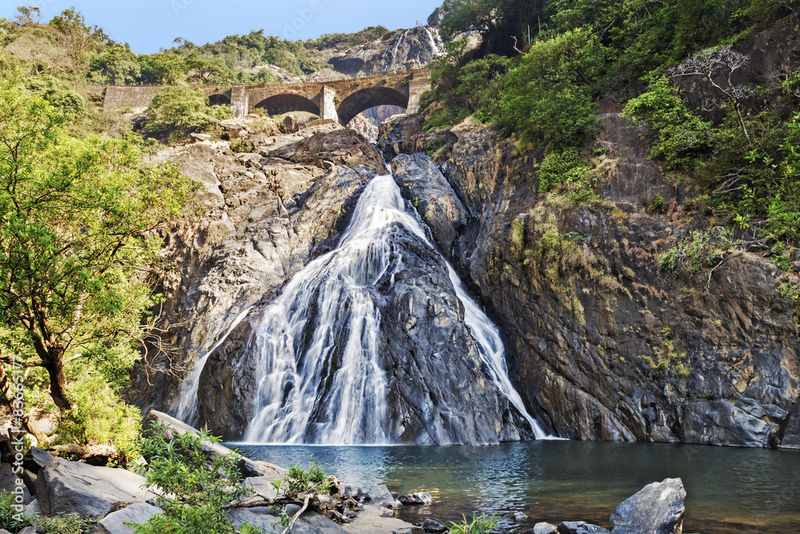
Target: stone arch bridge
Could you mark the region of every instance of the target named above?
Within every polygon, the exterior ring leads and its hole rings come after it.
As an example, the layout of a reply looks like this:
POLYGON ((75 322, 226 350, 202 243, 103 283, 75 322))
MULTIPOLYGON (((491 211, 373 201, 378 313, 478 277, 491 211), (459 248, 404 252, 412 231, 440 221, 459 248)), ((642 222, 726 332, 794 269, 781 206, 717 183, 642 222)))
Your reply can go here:
MULTIPOLYGON (((317 115, 322 119, 336 120, 345 126, 359 113, 375 106, 392 105, 404 108, 411 112, 417 111, 421 95, 429 86, 430 71, 425 68, 412 71, 381 76, 354 78, 330 81, 273 84, 256 86, 210 87, 203 88, 211 104, 231 106, 234 117, 241 118, 255 108, 263 108, 271 115, 280 114, 292 111, 306 111, 317 115)), ((104 105, 106 110, 143 112, 163 86, 107 86, 104 93, 104 105)))

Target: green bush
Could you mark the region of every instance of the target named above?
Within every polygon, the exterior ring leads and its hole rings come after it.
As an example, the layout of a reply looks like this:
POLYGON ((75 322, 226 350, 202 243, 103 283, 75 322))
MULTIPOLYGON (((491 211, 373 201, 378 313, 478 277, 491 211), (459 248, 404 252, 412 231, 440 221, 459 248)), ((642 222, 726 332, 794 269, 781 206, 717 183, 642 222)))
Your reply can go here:
POLYGON ((539 165, 538 169, 539 183, 539 192, 545 193, 550 191, 562 183, 579 183, 585 180, 592 169, 592 166, 586 163, 581 157, 580 153, 575 148, 569 148, 564 150, 548 153, 539 165))
POLYGON ((295 465, 290 466, 287 473, 284 477, 273 482, 273 487, 281 494, 292 499, 302 498, 307 495, 325 494, 329 494, 333 488, 333 484, 329 479, 328 475, 324 473, 320 464, 312 460, 307 471, 295 465))
POLYGON ((98 520, 89 518, 85 519, 81 518, 78 514, 67 514, 61 516, 36 518, 32 521, 38 533, 45 534, 89 534, 98 520))
POLYGON ((11 532, 15 532, 31 524, 30 518, 26 515, 19 513, 15 508, 15 496, 3 490, 0 490, 0 528, 5 529, 11 532))
POLYGON ((113 445, 119 452, 118 463, 125 465, 139 456, 137 440, 141 427, 141 413, 139 409, 124 402, 112 387, 107 379, 91 369, 81 368, 79 372, 80 376, 71 382, 70 396, 73 402, 70 410, 62 412, 58 431, 59 443, 71 443, 97 445, 113 445))
POLYGON ((520 60, 502 79, 497 104, 491 105, 486 114, 509 133, 516 133, 522 141, 556 149, 580 146, 588 136, 598 128, 595 97, 602 80, 602 70, 605 60, 605 49, 596 37, 584 31, 574 31, 536 42, 520 60))
POLYGON ((147 116, 144 127, 147 132, 154 135, 166 137, 172 140, 177 140, 193 132, 209 131, 216 125, 218 121, 230 117, 230 109, 226 106, 208 106, 206 97, 201 91, 182 86, 180 87, 166 87, 154 97, 146 112, 147 116))
POLYGON ((722 262, 726 254, 736 243, 731 230, 719 227, 703 231, 694 231, 691 237, 683 239, 677 244, 659 255, 658 261, 661 268, 676 272, 683 270, 695 274, 705 270, 714 268, 722 262))
POLYGON ((479 517, 474 511, 471 522, 462 514, 462 521, 458 523, 451 522, 449 530, 449 534, 487 534, 498 527, 499 523, 494 515, 490 516, 483 514, 479 517))
POLYGON ((197 435, 187 433, 170 439, 165 426, 153 423, 138 444, 147 463, 139 467, 139 472, 145 476, 148 485, 156 488, 160 494, 158 501, 163 512, 153 517, 143 525, 132 527, 137 534, 198 534, 202 533, 229 534, 241 534, 252 532, 252 527, 246 526, 237 530, 221 508, 226 504, 249 495, 250 491, 241 485, 242 479, 237 466, 238 456, 232 454, 208 459, 203 449, 203 442, 219 441, 204 431, 197 435))
POLYGON ((624 114, 643 121, 654 134, 654 141, 651 151, 652 158, 662 159, 669 169, 689 169, 695 166, 698 157, 706 153, 711 146, 710 131, 710 123, 703 121, 688 109, 683 99, 676 91, 667 78, 660 77, 651 85, 649 91, 629 101, 624 108, 624 114))

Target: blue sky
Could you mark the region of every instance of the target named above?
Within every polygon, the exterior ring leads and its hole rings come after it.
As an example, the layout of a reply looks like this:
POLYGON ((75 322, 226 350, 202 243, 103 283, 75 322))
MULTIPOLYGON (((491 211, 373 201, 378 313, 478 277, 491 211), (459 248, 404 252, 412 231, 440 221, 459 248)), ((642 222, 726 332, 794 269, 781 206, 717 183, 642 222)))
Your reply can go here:
POLYGON ((382 25, 391 29, 413 27, 418 21, 424 24, 428 15, 440 4, 442 0, 406 0, 396 1, 342 0, 37 0, 0 0, 0 17, 10 18, 16 15, 16 5, 37 5, 41 8, 43 21, 74 5, 85 17, 88 24, 101 26, 113 40, 129 43, 136 53, 150 53, 172 46, 173 38, 182 37, 197 44, 216 41, 227 35, 247 33, 252 30, 264 29, 267 35, 278 35, 291 40, 312 38, 328 33, 357 31, 367 26, 382 25))

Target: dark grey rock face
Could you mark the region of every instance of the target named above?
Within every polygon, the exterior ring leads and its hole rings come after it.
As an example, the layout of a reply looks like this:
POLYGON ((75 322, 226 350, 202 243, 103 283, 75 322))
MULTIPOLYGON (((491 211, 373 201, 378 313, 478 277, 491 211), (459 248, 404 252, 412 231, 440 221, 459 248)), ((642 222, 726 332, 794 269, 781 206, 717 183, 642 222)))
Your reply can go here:
POLYGON ((431 229, 439 249, 443 251, 450 251, 458 237, 458 233, 467 224, 468 212, 434 162, 424 154, 400 155, 392 161, 393 177, 406 198, 411 199, 419 213, 431 229))
MULTIPOLYGON (((658 255, 705 224, 701 219, 689 222, 684 202, 696 193, 670 183, 658 165, 648 158, 649 150, 643 131, 611 110, 602 116, 605 126, 596 141, 607 150, 597 162, 596 192, 604 202, 576 203, 562 196, 539 196, 534 154, 518 155, 509 141, 494 129, 464 124, 447 132, 454 139, 439 167, 469 215, 463 226, 444 225, 438 213, 420 209, 435 238, 453 245, 443 249, 464 280, 472 284, 506 336, 510 373, 532 414, 550 431, 569 438, 633 441, 642 440, 764 447, 779 445, 797 446, 800 415, 797 402, 800 391, 800 363, 793 306, 781 293, 778 268, 761 258, 744 252, 730 252, 718 269, 701 275, 675 274, 659 267, 658 255), (667 215, 652 214, 647 208, 658 195, 669 206, 667 215)), ((438 174, 430 171, 431 178, 415 180, 403 189, 409 200, 440 197, 438 174)), ((400 121, 406 127, 391 147, 417 147, 426 134, 413 135, 413 121, 400 121)), ((399 158, 398 171, 409 164, 406 156, 399 158)))
POLYGON ((520 415, 496 389, 482 368, 478 346, 463 322, 463 310, 447 277, 446 267, 430 248, 406 231, 398 228, 392 260, 395 282, 390 285, 388 277, 379 287, 385 288, 381 327, 384 344, 380 352, 391 386, 387 396, 393 435, 401 442, 434 444, 451 443, 490 443, 531 438, 527 425, 520 415))
POLYGON ((610 516, 613 527, 612 534, 681 534, 685 509, 684 502, 686 495, 681 479, 675 478, 649 484, 641 490, 621 503, 610 516))

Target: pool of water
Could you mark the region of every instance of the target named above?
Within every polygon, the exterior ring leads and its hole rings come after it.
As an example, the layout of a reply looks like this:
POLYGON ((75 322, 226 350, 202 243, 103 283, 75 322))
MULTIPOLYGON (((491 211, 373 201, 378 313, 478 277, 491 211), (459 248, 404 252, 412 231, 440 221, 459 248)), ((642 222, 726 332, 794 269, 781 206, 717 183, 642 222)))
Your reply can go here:
POLYGON ((479 447, 458 446, 438 447, 404 446, 392 447, 264 446, 232 445, 249 457, 282 465, 296 464, 306 467, 311 456, 342 481, 364 487, 384 482, 395 493, 426 491, 434 496, 435 504, 421 508, 403 507, 401 517, 414 523, 430 516, 444 522, 458 520, 462 513, 470 516, 472 511, 494 513, 499 517, 505 532, 526 532, 538 521, 583 520, 609 527, 609 515, 619 503, 648 483, 670 477, 682 477, 687 493, 684 531, 708 533, 759 532, 800 532, 800 451, 763 450, 660 444, 625 444, 567 441, 538 441, 479 447), (514 519, 517 511, 526 514, 527 519, 514 519))

